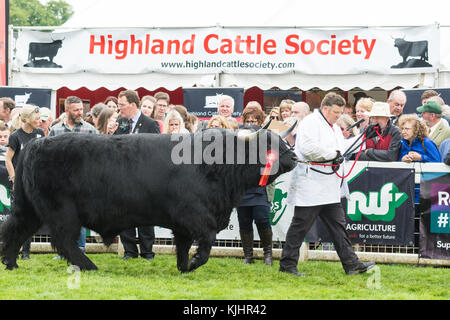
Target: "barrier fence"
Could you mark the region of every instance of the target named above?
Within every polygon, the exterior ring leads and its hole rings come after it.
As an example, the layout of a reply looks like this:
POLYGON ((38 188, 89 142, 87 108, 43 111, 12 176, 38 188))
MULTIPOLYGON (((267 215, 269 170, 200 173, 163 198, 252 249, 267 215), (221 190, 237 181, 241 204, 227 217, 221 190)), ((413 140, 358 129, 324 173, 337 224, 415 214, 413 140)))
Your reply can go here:
MULTIPOLYGON (((373 260, 379 263, 398 263, 427 264, 449 266, 450 262, 450 168, 442 163, 400 163, 370 162, 358 161, 348 179, 350 195, 341 201, 346 212, 347 230, 358 256, 364 260, 373 260)), ((292 218, 294 208, 287 204, 287 199, 292 171, 279 177, 275 182, 275 196, 271 210, 271 220, 273 231, 273 252, 275 259, 280 257, 286 233, 292 218)), ((307 236, 301 250, 301 260, 339 260, 325 229, 318 220, 307 236)), ((218 234, 211 253, 212 256, 243 256, 241 245, 236 211, 233 210, 228 227, 218 234)), ((95 232, 87 230, 87 253, 114 252, 122 255, 123 249, 118 238, 115 244, 107 248, 103 246, 101 238, 95 232)), ((171 231, 156 226, 154 252, 159 253, 175 253, 171 231)), ((10 199, 6 170, 0 163, 0 197, 1 207, 0 218, 4 218, 9 213, 10 199)), ((50 243, 50 236, 43 231, 33 237, 32 252, 53 252, 50 243)), ((262 250, 257 232, 255 232, 255 255, 262 257, 262 250)), ((345 165, 347 171, 351 167, 352 161, 345 165)))

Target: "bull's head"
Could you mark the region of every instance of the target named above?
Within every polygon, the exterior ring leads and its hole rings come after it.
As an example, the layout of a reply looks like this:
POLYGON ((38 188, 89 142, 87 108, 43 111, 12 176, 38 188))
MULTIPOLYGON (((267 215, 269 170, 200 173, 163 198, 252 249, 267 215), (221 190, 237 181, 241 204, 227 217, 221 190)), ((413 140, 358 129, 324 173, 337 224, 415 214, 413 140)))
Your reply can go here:
POLYGON ((279 135, 271 130, 266 130, 270 124, 270 120, 264 127, 254 132, 245 129, 239 131, 237 136, 239 140, 247 142, 250 146, 248 150, 251 152, 257 153, 261 164, 266 166, 261 168, 261 175, 268 174, 270 177, 267 183, 271 183, 275 178, 281 174, 292 170, 296 165, 297 158, 283 139, 291 133, 295 128, 298 122, 296 122, 287 130, 279 135), (276 156, 268 170, 269 155, 276 156))

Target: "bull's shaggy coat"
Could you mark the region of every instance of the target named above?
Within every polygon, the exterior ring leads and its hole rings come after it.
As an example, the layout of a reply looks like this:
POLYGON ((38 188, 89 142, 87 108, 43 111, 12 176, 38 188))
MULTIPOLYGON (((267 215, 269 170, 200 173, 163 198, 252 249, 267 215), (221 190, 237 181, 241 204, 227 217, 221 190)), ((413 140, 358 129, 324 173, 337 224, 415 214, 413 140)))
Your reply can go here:
MULTIPOLYGON (((176 244, 178 269, 183 272, 192 271, 206 262, 217 233, 227 227, 232 209, 237 206, 247 189, 258 186, 264 163, 250 164, 187 164, 175 165, 171 158, 172 149, 179 141, 171 141, 170 135, 141 134, 116 136, 69 134, 39 139, 30 142, 22 152, 22 160, 16 170, 14 192, 15 196, 11 216, 3 225, 0 236, 3 243, 2 262, 10 269, 18 267, 16 261, 20 246, 45 223, 50 227, 52 245, 62 257, 83 270, 94 270, 98 268, 77 248, 80 226, 99 232, 107 246, 121 231, 143 225, 154 225, 172 229, 176 244), (198 250, 189 263, 188 252, 194 240, 198 240, 198 250)), ((285 146, 280 137, 271 131, 261 130, 256 139, 267 139, 269 149, 271 141, 276 141, 279 146, 278 172, 270 177, 269 183, 282 173, 292 170, 295 166, 295 155, 285 146)), ((239 139, 235 133, 214 129, 203 133, 230 137, 235 145, 239 139)), ((203 150, 212 142, 203 142, 203 150)), ((228 145, 223 156, 231 149, 228 145)), ((246 141, 246 154, 249 145, 246 141)), ((189 136, 198 138, 199 134, 189 136)))

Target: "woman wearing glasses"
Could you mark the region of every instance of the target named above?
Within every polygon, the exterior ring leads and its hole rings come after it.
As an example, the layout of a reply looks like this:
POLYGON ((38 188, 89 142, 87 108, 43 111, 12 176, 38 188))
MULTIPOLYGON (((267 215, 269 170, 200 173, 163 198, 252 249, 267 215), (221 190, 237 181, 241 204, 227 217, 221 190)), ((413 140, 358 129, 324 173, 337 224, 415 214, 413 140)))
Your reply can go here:
POLYGON ((398 122, 400 127, 402 139, 401 140, 401 148, 398 161, 407 162, 442 162, 441 156, 439 150, 436 145, 428 136, 428 128, 424 121, 421 121, 416 114, 407 114, 401 116, 398 122))
MULTIPOLYGON (((21 112, 18 116, 21 123, 21 127, 13 132, 10 136, 5 157, 5 163, 11 183, 14 184, 15 171, 21 150, 31 139, 36 138, 44 137, 45 135, 42 129, 40 127, 40 111, 39 107, 31 105, 27 105, 23 107, 21 112)), ((22 250, 22 259, 29 259, 30 251, 31 238, 24 243, 22 250)))

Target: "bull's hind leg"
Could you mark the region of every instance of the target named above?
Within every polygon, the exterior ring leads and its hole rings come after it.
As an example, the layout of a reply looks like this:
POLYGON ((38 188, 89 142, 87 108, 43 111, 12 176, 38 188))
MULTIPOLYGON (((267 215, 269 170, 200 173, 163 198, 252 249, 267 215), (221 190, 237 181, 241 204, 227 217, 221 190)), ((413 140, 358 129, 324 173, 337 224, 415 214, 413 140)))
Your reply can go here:
POLYGON ((56 233, 53 229, 52 238, 52 245, 56 248, 59 255, 64 258, 73 265, 78 266, 82 270, 96 270, 98 269, 94 263, 82 252, 78 246, 77 241, 80 235, 80 225, 70 230, 60 230, 56 233))
POLYGON ((186 237, 178 233, 174 233, 175 240, 177 255, 177 269, 184 273, 190 271, 188 270, 189 254, 189 250, 191 246, 193 241, 190 237, 186 237))
POLYGON ((203 235, 199 240, 199 244, 196 252, 190 262, 189 267, 189 271, 192 271, 204 264, 208 261, 210 254, 211 248, 215 240, 216 236, 216 232, 214 231, 210 231, 208 232, 203 234, 203 235))
POLYGON ((51 233, 51 238, 52 246, 56 248, 59 255, 64 258, 69 262, 83 270, 97 270, 97 268, 93 262, 81 251, 77 244, 77 240, 80 238, 81 223, 78 218, 78 213, 75 206, 70 202, 66 202, 61 211, 56 211, 52 212, 52 216, 56 218, 50 223, 51 233))
POLYGON ((27 239, 28 239, 38 230, 41 225, 41 221, 33 214, 28 214, 25 218, 18 212, 14 212, 11 215, 3 225, 1 231, 0 230, 2 245, 1 251, 2 259, 2 263, 6 265, 6 269, 11 270, 18 267, 16 260, 21 247, 27 239))

